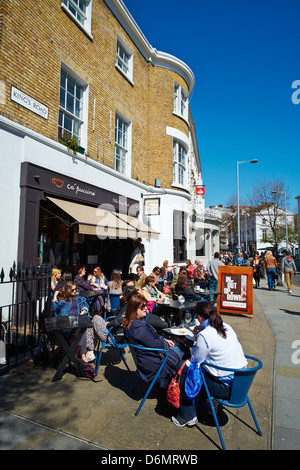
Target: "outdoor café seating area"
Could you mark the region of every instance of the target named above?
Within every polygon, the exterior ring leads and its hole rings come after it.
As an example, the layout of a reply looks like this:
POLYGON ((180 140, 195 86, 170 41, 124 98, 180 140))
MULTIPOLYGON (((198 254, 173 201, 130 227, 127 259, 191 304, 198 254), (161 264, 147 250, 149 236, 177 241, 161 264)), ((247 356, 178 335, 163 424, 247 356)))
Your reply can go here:
MULTIPOLYGON (((90 277, 86 275, 84 266, 73 280, 67 280, 63 285, 58 282, 59 290, 53 285, 51 313, 45 320, 45 333, 52 337, 52 343, 59 357, 58 363, 52 381, 64 380, 65 373, 72 371, 78 378, 82 377, 96 381, 99 373, 105 367, 111 354, 113 363, 117 356, 130 377, 134 374, 138 379, 132 389, 133 395, 142 381, 147 386, 134 415, 139 415, 153 387, 158 386, 167 396, 174 373, 166 372, 171 353, 178 354, 183 367, 189 363, 198 333, 203 327, 199 308, 199 304, 205 305, 206 310, 210 312, 216 311, 215 307, 218 297, 222 296, 222 292, 209 288, 209 275, 201 281, 193 278, 185 267, 175 270, 173 266, 168 272, 157 267, 149 275, 145 274, 142 266, 138 266, 136 274, 125 280, 121 280, 121 274, 114 271, 114 275, 110 283, 104 275, 101 282, 95 283, 96 268, 90 277), (134 320, 139 326, 148 325, 145 331, 154 337, 154 342, 149 345, 138 337, 130 337, 128 323, 133 302, 138 300, 139 304, 133 312, 135 316, 129 322, 130 326, 134 320), (152 366, 145 372, 143 361, 148 356, 156 355, 158 361, 157 366, 152 366), (130 355, 132 360, 128 361, 130 355)), ((243 380, 232 390, 239 390, 233 395, 234 401, 227 397, 219 402, 230 407, 240 407, 248 404, 255 424, 257 435, 262 434, 247 394, 257 370, 262 367, 262 362, 254 357, 244 356, 257 361, 258 366, 246 367, 247 375, 254 370, 248 385, 243 380)), ((222 448, 226 449, 214 404, 217 399, 210 391, 205 379, 205 371, 201 370, 202 391, 205 388, 213 419, 217 428, 222 448)), ((175 416, 171 418, 176 426, 193 426, 198 419, 178 421, 175 416)), ((225 370, 239 377, 240 367, 232 367, 225 370)), ((181 413, 181 404, 173 405, 179 408, 181 413)))

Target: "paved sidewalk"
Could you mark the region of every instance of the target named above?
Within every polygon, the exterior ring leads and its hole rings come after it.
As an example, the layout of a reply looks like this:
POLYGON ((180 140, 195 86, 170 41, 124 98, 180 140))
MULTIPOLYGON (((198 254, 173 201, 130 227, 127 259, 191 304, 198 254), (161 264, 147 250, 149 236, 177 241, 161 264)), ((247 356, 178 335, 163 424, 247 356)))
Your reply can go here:
POLYGON ((260 289, 254 289, 255 295, 275 336, 274 374, 273 383, 274 398, 273 400, 274 410, 272 436, 272 446, 274 450, 300 450, 300 291, 299 287, 293 286, 291 295, 287 293, 286 285, 277 286, 275 293, 268 290, 266 281, 262 280, 260 289))
MULTIPOLYGON (((139 391, 132 395, 131 389, 136 379, 135 374, 129 375, 123 363, 119 362, 113 351, 105 352, 96 382, 78 379, 67 373, 59 382, 53 383, 54 369, 32 368, 30 363, 0 378, 0 450, 7 449, 58 449, 125 450, 173 451, 212 450, 221 448, 216 428, 208 423, 199 422, 194 428, 177 428, 170 422, 174 409, 164 401, 164 391, 157 387, 146 401, 139 415, 135 418, 134 413, 142 397, 139 391)), ((261 438, 253 430, 253 423, 248 408, 222 411, 222 430, 227 450, 300 449, 299 364, 300 354, 292 347, 297 345, 300 329, 300 290, 294 287, 292 295, 287 294, 284 285, 273 292, 267 290, 266 281, 262 280, 261 289, 254 289, 254 318, 241 315, 223 314, 223 320, 231 325, 236 331, 245 353, 262 359, 264 366, 257 374, 250 392, 250 398, 263 433, 261 438)), ((135 370, 130 353, 125 352, 131 371, 135 370)))
MULTIPOLYGON (((123 363, 115 360, 114 351, 104 352, 96 382, 78 379, 66 373, 60 381, 53 383, 54 369, 30 368, 31 364, 0 377, 0 424, 1 428, 0 449, 45 449, 78 449, 91 449, 168 451, 180 451, 215 450, 221 448, 216 428, 209 423, 205 424, 199 421, 194 428, 177 428, 170 420, 175 410, 165 402, 164 392, 157 387, 147 400, 138 416, 134 414, 143 395, 138 391, 132 396, 131 390, 136 380, 135 374, 129 375, 123 363)), ((254 425, 248 407, 223 411, 221 415, 223 435, 227 449, 264 450, 271 448, 272 426, 272 375, 273 371, 274 337, 259 303, 254 301, 254 318, 238 315, 226 315, 222 318, 234 327, 246 353, 263 359, 264 366, 257 374, 250 392, 250 398, 263 433, 261 438, 253 431, 254 425)), ((135 370, 130 353, 125 352, 131 371, 135 370)))

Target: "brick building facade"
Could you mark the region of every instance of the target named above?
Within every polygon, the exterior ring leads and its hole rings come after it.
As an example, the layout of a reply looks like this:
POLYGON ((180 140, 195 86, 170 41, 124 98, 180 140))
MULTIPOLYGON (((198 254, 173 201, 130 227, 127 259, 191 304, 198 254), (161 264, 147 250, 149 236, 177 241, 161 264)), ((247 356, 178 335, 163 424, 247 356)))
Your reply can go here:
MULTIPOLYGON (((2 196, 8 201, 1 214, 5 218, 11 215, 9 228, 11 247, 2 254, 9 264, 17 256, 25 262, 48 261, 71 268, 74 263, 74 253, 80 251, 80 261, 89 265, 105 263, 103 255, 111 241, 98 240, 94 232, 80 232, 80 222, 60 208, 59 201, 69 200, 73 203, 95 207, 108 202, 112 213, 125 212, 141 221, 149 230, 148 235, 140 231, 122 241, 123 263, 118 267, 127 270, 133 237, 142 235, 146 250, 146 268, 149 272, 156 264, 161 265, 163 260, 179 262, 195 255, 194 229, 189 226, 190 214, 197 211, 203 212, 203 199, 193 193, 195 186, 203 184, 195 131, 191 130, 192 118, 188 100, 194 85, 194 76, 190 68, 179 59, 156 50, 148 42, 121 0, 49 0, 45 2, 29 0, 2 0, 0 12, 2 65, 0 72, 0 119, 1 165, 3 172, 2 196), (79 145, 75 154, 63 144, 73 137, 79 145), (147 198, 157 206, 153 215, 147 212, 147 198), (81 192, 69 194, 67 189, 81 186, 81 192), (179 229, 174 222, 180 219, 179 229), (57 205, 49 197, 57 198, 57 205), (49 186, 48 181, 57 183, 49 186)), ((2 227, 0 234, 1 240, 8 234, 8 227, 2 227)))

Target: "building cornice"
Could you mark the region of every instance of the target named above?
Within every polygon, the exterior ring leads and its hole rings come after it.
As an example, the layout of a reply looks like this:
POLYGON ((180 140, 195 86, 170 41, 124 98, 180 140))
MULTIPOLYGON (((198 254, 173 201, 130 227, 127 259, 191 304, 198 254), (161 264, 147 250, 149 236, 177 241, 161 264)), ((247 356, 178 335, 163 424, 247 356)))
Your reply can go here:
POLYGON ((172 55, 159 51, 151 46, 151 45, 144 35, 122 0, 105 0, 105 2, 122 26, 146 60, 156 66, 167 68, 177 73, 186 81, 190 95, 195 85, 195 78, 193 72, 184 62, 172 55))
MULTIPOLYGON (((49 138, 42 135, 37 132, 11 120, 1 115, 0 116, 0 128, 6 129, 20 137, 28 137, 38 142, 64 154, 74 161, 80 161, 85 163, 85 164, 116 178, 124 181, 140 189, 143 193, 143 197, 149 197, 153 194, 162 196, 166 195, 177 196, 190 201, 191 199, 190 193, 185 192, 172 189, 163 188, 159 188, 139 182, 128 176, 124 175, 92 158, 77 153, 77 154, 70 153, 66 146, 49 138)), ((41 167, 41 163, 38 163, 41 167)))

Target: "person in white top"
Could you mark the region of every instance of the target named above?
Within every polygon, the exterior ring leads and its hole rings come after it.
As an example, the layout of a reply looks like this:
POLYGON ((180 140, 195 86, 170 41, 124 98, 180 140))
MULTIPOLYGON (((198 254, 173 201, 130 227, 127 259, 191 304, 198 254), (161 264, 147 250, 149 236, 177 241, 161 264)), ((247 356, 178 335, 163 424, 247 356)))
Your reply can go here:
MULTIPOLYGON (((213 307, 207 302, 199 302, 196 307, 196 312, 199 325, 194 328, 195 342, 191 352, 191 363, 201 363, 205 361, 218 366, 235 369, 240 369, 247 366, 247 362, 242 347, 237 338, 237 336, 231 326, 223 322, 221 317, 213 307)), ((179 415, 171 417, 174 424, 181 427, 188 425, 192 426, 197 423, 196 400, 188 400, 185 393, 185 380, 188 370, 187 364, 183 370, 180 382, 180 406, 179 415)), ((219 370, 206 366, 206 381, 209 389, 215 398, 230 399, 232 376, 226 371, 219 370)), ((203 385, 199 395, 204 394, 203 398, 206 398, 205 390, 203 385)))

